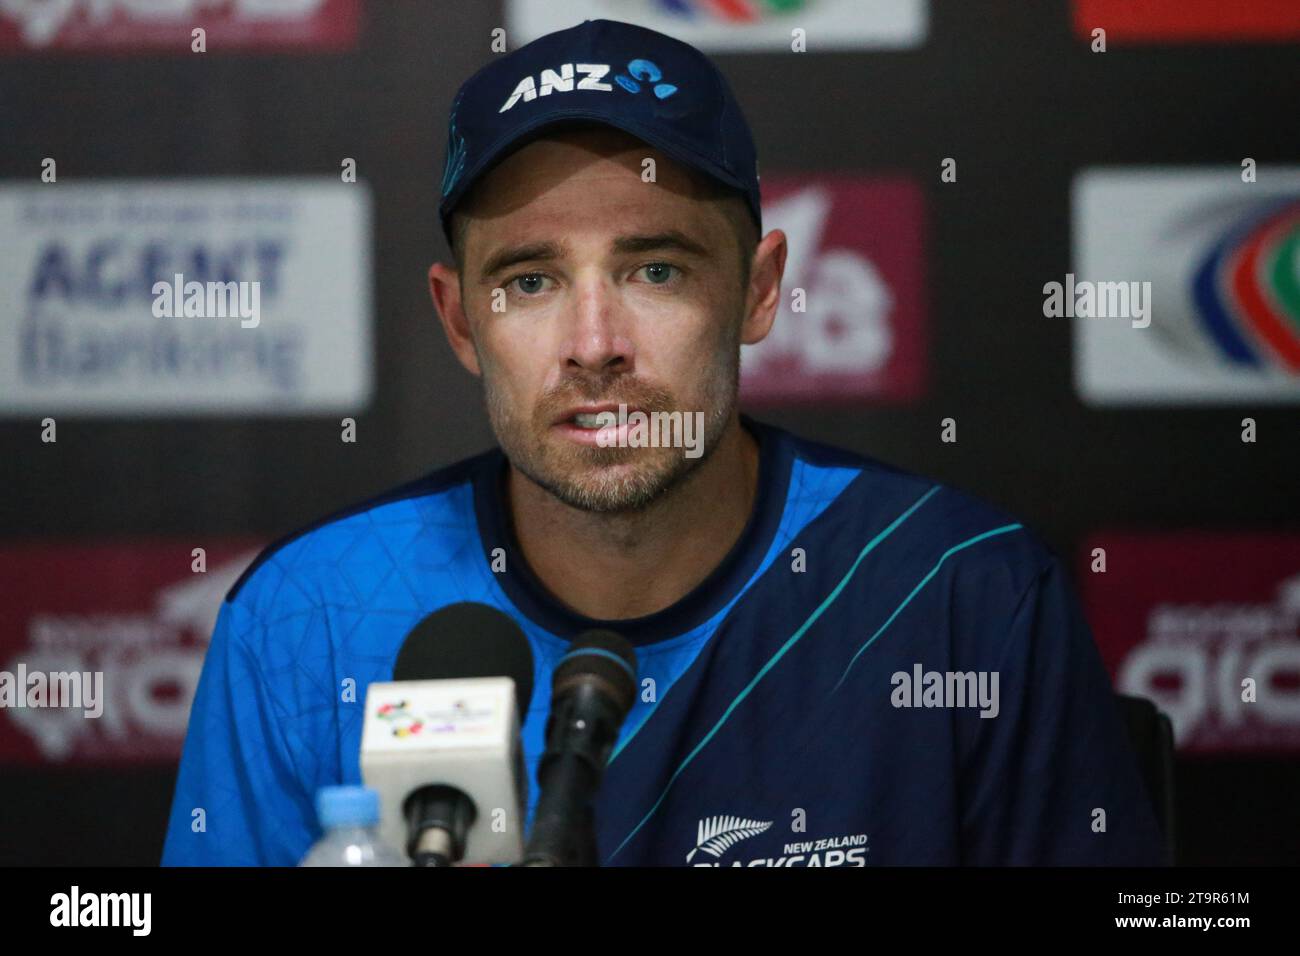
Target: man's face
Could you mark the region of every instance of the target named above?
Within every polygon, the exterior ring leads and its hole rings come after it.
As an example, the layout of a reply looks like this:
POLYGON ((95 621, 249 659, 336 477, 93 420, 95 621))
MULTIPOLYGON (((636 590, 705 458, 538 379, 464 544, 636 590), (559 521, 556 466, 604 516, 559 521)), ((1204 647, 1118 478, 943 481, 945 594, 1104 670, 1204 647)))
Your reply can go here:
POLYGON ((706 198, 698 178, 647 145, 612 129, 571 131, 532 142, 508 157, 477 185, 464 238, 461 267, 463 302, 484 384, 490 422, 502 449, 519 471, 569 505, 598 513, 642 509, 704 462, 735 414, 744 297, 739 241, 720 200, 706 198), (703 454, 690 458, 682 447, 601 447, 595 415, 617 410, 622 403, 628 411, 704 413, 703 454), (643 160, 654 158, 656 182, 643 182, 643 160))

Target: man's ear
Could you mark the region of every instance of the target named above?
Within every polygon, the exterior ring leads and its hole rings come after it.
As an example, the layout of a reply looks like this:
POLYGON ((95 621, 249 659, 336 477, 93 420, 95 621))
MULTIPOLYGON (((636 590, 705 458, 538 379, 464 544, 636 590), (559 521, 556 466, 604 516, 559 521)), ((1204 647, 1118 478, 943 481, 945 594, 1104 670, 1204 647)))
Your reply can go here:
POLYGON ((755 249, 751 270, 741 334, 741 343, 750 345, 761 342, 769 333, 780 305, 781 283, 787 256, 787 240, 782 230, 772 230, 761 241, 755 249))
POLYGON ((465 368, 473 375, 479 376, 481 372, 470 329, 469 322, 463 306, 458 272, 441 263, 434 263, 429 270, 428 276, 431 296, 452 350, 465 368))

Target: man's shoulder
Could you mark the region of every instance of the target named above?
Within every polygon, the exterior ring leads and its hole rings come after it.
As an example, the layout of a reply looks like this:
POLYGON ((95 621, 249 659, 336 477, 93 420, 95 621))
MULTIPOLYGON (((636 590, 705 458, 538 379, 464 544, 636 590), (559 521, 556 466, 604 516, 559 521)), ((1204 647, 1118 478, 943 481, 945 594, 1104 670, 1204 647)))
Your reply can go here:
POLYGON ((226 602, 256 613, 272 605, 285 610, 320 598, 322 587, 332 586, 360 596, 371 586, 379 585, 400 560, 419 560, 410 550, 418 546, 436 549, 446 539, 446 547, 456 546, 449 539, 460 539, 473 532, 475 525, 472 492, 474 474, 500 452, 494 449, 435 470, 335 510, 278 538, 264 547, 227 592, 226 602))
POLYGON ((793 452, 790 498, 831 481, 840 487, 831 504, 822 512, 819 523, 821 532, 834 534, 839 540, 853 539, 878 556, 891 555, 894 567, 920 574, 961 572, 964 578, 976 576, 1017 593, 1060 559, 1034 530, 1016 516, 970 492, 886 462, 866 454, 777 431, 793 452))

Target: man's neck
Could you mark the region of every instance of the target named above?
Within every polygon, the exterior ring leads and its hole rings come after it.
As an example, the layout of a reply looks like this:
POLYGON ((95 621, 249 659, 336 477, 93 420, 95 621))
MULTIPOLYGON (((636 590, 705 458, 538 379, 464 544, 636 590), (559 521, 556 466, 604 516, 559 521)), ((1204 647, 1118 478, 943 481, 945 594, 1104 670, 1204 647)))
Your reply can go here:
POLYGON ((714 450, 684 481, 646 509, 632 514, 604 514, 588 512, 568 506, 511 467, 507 479, 508 500, 516 538, 530 568, 552 595, 576 612, 600 620, 630 619, 654 613, 677 602, 708 577, 735 544, 750 517, 757 491, 760 452, 755 438, 734 419, 714 450))

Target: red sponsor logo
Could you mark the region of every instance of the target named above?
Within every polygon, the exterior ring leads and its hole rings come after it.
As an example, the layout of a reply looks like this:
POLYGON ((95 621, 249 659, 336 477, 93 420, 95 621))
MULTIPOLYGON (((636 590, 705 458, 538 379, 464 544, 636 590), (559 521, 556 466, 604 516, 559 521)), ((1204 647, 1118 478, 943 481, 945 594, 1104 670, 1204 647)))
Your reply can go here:
POLYGON ((1074 27, 1080 38, 1091 39, 1093 29, 1105 29, 1107 41, 1162 42, 1195 41, 1227 42, 1248 40, 1285 41, 1300 38, 1300 4, 1293 0, 1142 0, 1074 0, 1074 27))
POLYGON ((1178 748, 1186 752, 1276 752, 1300 750, 1300 534, 1185 534, 1156 535, 1102 534, 1088 541, 1082 571, 1082 590, 1090 623, 1118 692, 1148 697, 1170 716, 1178 748), (1093 549, 1104 549, 1105 573, 1093 569, 1099 557, 1093 549))
POLYGON ((151 0, 143 3, 138 0, 0 0, 0 53, 56 51, 61 52, 190 52, 195 28, 204 30, 206 53, 251 49, 320 51, 353 49, 359 30, 360 0, 151 0))
POLYGON ((790 243, 780 309, 768 339, 742 352, 742 394, 750 405, 809 401, 850 402, 901 402, 919 399, 925 387, 927 355, 924 261, 924 203, 921 189, 909 179, 801 175, 797 178, 763 178, 764 227, 784 230, 790 243))
POLYGON ((179 755, 206 648, 223 596, 260 549, 255 542, 219 542, 9 546, 0 551, 0 735, 0 762, 78 764, 175 760, 179 755))

